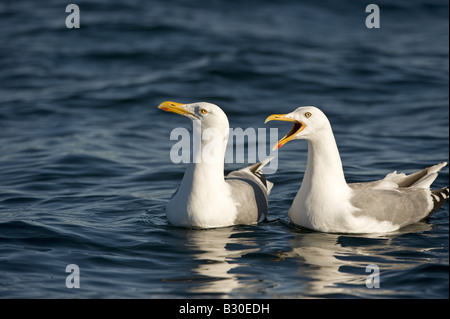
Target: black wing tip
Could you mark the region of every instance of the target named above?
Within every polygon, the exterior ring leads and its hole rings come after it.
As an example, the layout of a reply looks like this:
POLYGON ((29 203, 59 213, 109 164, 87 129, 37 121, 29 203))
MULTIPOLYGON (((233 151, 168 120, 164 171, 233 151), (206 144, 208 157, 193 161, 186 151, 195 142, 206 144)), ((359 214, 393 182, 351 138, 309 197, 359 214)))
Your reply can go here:
POLYGON ((275 156, 273 156, 266 158, 266 159, 248 167, 249 170, 254 174, 256 174, 258 172, 271 161, 274 157, 275 156))
POLYGON ((269 163, 274 157, 274 156, 270 157, 269 157, 264 160, 253 165, 248 167, 249 171, 261 181, 266 188, 268 188, 268 182, 265 176, 261 171, 261 169, 269 163))
POLYGON ((443 206, 448 199, 449 199, 450 193, 449 186, 446 186, 446 187, 432 191, 431 195, 433 200, 433 208, 429 214, 425 217, 428 217, 435 212, 442 206, 443 206))

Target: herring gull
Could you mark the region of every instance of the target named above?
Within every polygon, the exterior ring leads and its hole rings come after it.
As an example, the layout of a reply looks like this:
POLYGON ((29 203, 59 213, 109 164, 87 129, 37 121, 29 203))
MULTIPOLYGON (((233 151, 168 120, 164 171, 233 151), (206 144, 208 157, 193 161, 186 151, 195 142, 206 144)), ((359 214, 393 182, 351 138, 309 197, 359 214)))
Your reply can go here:
POLYGON ((275 145, 275 149, 294 139, 305 139, 308 143, 308 154, 306 171, 300 188, 289 210, 288 215, 293 224, 322 232, 345 233, 378 233, 394 231, 404 226, 418 222, 426 218, 442 206, 449 197, 449 186, 435 190, 430 190, 431 185, 438 175, 438 173, 447 163, 445 162, 429 167, 410 175, 391 173, 382 179, 374 182, 346 184, 341 160, 330 123, 324 113, 315 106, 300 107, 288 114, 275 114, 268 117, 265 122, 273 120, 294 122, 290 132, 275 145))
POLYGON ((268 158, 263 161, 242 169, 230 172, 225 179, 224 172, 224 159, 229 133, 229 123, 226 115, 221 108, 214 104, 203 102, 184 104, 167 101, 160 104, 157 108, 188 117, 200 125, 194 125, 194 130, 199 130, 200 141, 200 148, 193 150, 193 160, 187 167, 180 186, 167 205, 166 210, 167 219, 173 226, 199 228, 210 228, 225 227, 240 224, 254 224, 262 221, 267 217, 268 209, 268 196, 273 184, 267 180, 261 170, 272 158, 268 158))

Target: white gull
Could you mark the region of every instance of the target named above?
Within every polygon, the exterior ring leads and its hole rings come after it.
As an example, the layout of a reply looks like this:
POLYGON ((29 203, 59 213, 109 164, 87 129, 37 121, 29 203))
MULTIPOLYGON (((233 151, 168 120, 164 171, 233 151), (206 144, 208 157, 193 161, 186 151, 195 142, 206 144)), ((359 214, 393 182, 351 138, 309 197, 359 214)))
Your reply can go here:
POLYGON ((374 233, 394 231, 404 226, 418 222, 426 218, 442 206, 449 197, 449 187, 431 191, 430 187, 440 171, 447 163, 443 162, 410 175, 400 174, 393 172, 381 180, 367 183, 347 183, 345 179, 341 160, 331 126, 326 116, 320 109, 311 106, 301 107, 288 114, 275 114, 268 117, 265 122, 273 120, 294 122, 290 132, 278 142, 275 148, 279 148, 289 141, 296 139, 303 139, 308 141, 308 155, 306 171, 300 188, 289 210, 288 215, 292 223, 301 226, 318 231, 338 233, 374 233))
POLYGON ((200 147, 194 151, 193 161, 189 163, 179 188, 167 204, 166 213, 168 221, 173 225, 182 227, 205 228, 224 227, 239 224, 254 224, 262 221, 267 217, 268 209, 268 196, 273 184, 267 180, 260 170, 273 158, 268 158, 261 162, 230 173, 224 178, 224 159, 229 133, 229 123, 226 115, 221 108, 214 104, 203 102, 184 104, 167 101, 157 106, 162 110, 179 114, 187 117, 194 121, 199 121, 201 125, 193 126, 201 131, 197 133, 200 137, 200 147))

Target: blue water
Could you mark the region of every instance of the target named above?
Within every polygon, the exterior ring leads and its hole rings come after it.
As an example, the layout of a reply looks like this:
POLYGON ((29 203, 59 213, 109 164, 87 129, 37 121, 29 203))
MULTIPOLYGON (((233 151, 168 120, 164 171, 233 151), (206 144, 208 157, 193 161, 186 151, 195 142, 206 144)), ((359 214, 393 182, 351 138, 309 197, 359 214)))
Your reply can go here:
MULTIPOLYGON (((262 124, 269 114, 290 112, 299 105, 317 105, 327 114, 333 126, 348 182, 371 181, 395 170, 408 173, 449 159, 449 5, 447 0, 379 1, 381 29, 368 29, 365 25, 367 1, 186 1, 182 0, 128 1, 76 1, 81 11, 79 30, 65 27, 67 1, 1 1, 0 7, 0 298, 449 298, 449 216, 448 203, 427 220, 390 234, 372 235, 325 234, 291 227, 286 213, 300 185, 306 165, 306 142, 298 141, 287 144, 279 152, 277 173, 267 176, 275 185, 269 199, 270 217, 260 225, 208 230, 178 229, 167 224, 164 206, 179 185, 186 166, 170 162, 170 131, 176 127, 190 128, 189 120, 157 109, 159 103, 166 100, 182 102, 208 101, 220 105, 228 115, 231 127, 252 128, 278 127, 283 135, 290 127, 284 123, 262 124), (80 270, 80 288, 66 288, 66 265, 77 264, 80 270), (369 289, 366 285, 368 264, 379 266, 380 287, 369 289)), ((437 189, 449 184, 449 169, 445 168, 432 186, 437 189)), ((226 171, 246 164, 226 164, 226 171)))

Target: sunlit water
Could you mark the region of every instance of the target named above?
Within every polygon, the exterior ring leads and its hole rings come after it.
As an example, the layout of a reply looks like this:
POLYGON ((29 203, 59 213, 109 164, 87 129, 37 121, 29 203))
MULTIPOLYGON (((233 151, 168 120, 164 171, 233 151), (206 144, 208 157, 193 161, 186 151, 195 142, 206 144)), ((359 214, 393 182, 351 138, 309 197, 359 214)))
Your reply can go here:
MULTIPOLYGON (((208 101, 222 106, 233 128, 279 128, 280 136, 289 130, 287 123, 262 124, 269 114, 291 112, 297 105, 319 105, 332 122, 348 182, 376 180, 395 170, 409 173, 448 159, 449 146, 448 75, 448 1, 380 1, 381 29, 368 29, 365 25, 365 2, 261 1, 214 1, 207 4, 194 1, 77 1, 81 11, 81 29, 66 29, 66 2, 56 0, 38 4, 34 1, 0 3, 0 298, 291 298, 315 297, 324 298, 448 298, 448 257, 449 229, 447 204, 426 221, 389 234, 371 235, 324 234, 290 226, 287 211, 300 185, 306 165, 307 146, 304 141, 290 142, 279 151, 277 172, 268 176, 275 185, 269 199, 270 217, 260 225, 208 230, 180 229, 167 224, 164 207, 182 179, 186 165, 170 162, 170 132, 177 127, 192 128, 187 119, 157 110, 157 104, 168 99, 180 102, 208 101), (68 264, 78 264, 80 271, 80 288, 66 288, 68 264), (378 265, 380 288, 367 288, 368 265, 378 265)), ((434 189, 449 185, 448 168, 443 170, 433 185, 434 189)), ((226 170, 242 167, 246 163, 228 163, 226 170)))

